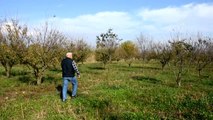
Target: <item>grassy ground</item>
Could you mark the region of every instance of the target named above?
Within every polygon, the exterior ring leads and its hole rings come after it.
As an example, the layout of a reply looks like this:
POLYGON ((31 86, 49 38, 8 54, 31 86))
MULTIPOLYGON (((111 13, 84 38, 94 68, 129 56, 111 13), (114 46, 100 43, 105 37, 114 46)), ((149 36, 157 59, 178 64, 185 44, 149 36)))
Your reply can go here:
MULTIPOLYGON (((79 69, 81 73, 81 77, 79 80, 78 97, 74 99, 69 98, 67 102, 63 103, 60 98, 61 94, 61 89, 62 83, 60 70, 51 70, 47 72, 42 85, 38 86, 34 85, 35 82, 28 68, 21 66, 16 66, 13 70, 13 76, 9 79, 4 76, 3 68, 0 66, 0 120, 25 120, 41 120, 45 119, 49 120, 76 119, 76 120, 83 119, 87 120, 100 119, 116 119, 127 120, 134 119, 134 120, 145 119, 213 119, 213 71, 209 69, 204 69, 202 79, 198 79, 196 71, 191 70, 183 75, 183 79, 182 86, 178 88, 176 85, 174 75, 170 68, 166 67, 164 71, 161 70, 159 65, 155 63, 135 63, 129 68, 127 64, 118 62, 107 65, 106 69, 102 69, 102 64, 96 63, 80 65, 79 69)), ((69 87, 69 92, 71 92, 71 84, 69 87)))

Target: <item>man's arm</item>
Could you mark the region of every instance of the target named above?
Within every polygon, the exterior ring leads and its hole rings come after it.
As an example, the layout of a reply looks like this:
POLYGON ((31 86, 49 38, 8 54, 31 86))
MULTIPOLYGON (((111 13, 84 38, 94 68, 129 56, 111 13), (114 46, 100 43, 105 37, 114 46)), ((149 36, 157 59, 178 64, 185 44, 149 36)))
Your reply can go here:
POLYGON ((73 60, 72 65, 78 76, 80 76, 80 72, 79 72, 75 62, 73 60))

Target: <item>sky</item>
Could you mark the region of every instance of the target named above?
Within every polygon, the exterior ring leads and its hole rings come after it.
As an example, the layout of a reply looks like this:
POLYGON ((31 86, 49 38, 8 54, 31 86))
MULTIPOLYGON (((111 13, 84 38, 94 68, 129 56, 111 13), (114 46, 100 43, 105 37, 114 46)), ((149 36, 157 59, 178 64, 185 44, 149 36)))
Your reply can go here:
POLYGON ((109 28, 112 28, 114 33, 116 33, 120 39, 127 40, 136 40, 141 34, 152 37, 154 41, 168 41, 168 40, 173 32, 179 32, 185 34, 194 34, 201 33, 207 36, 213 36, 213 0, 0 0, 0 19, 10 18, 14 18, 29 26, 34 27, 40 26, 46 22, 50 23, 54 27, 70 37, 77 39, 83 39, 93 46, 96 41, 96 37, 102 33, 106 33, 109 28))

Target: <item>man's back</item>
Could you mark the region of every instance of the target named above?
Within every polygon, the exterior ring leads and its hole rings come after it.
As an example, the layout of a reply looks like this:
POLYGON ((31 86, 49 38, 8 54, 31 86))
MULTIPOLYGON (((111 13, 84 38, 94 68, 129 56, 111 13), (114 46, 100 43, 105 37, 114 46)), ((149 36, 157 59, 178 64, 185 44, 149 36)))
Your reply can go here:
POLYGON ((61 63, 62 71, 62 77, 74 77, 75 75, 75 71, 72 64, 73 64, 73 60, 69 58, 64 58, 66 59, 63 59, 61 63))

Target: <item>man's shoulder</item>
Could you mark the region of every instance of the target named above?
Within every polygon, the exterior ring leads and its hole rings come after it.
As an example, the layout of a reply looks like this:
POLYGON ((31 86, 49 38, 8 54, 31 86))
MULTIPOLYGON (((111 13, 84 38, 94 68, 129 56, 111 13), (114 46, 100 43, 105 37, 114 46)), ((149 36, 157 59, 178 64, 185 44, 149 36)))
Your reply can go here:
POLYGON ((66 60, 66 58, 63 58, 61 62, 67 61, 66 60))
POLYGON ((61 61, 64 62, 73 62, 73 60, 69 58, 65 58, 61 61))

